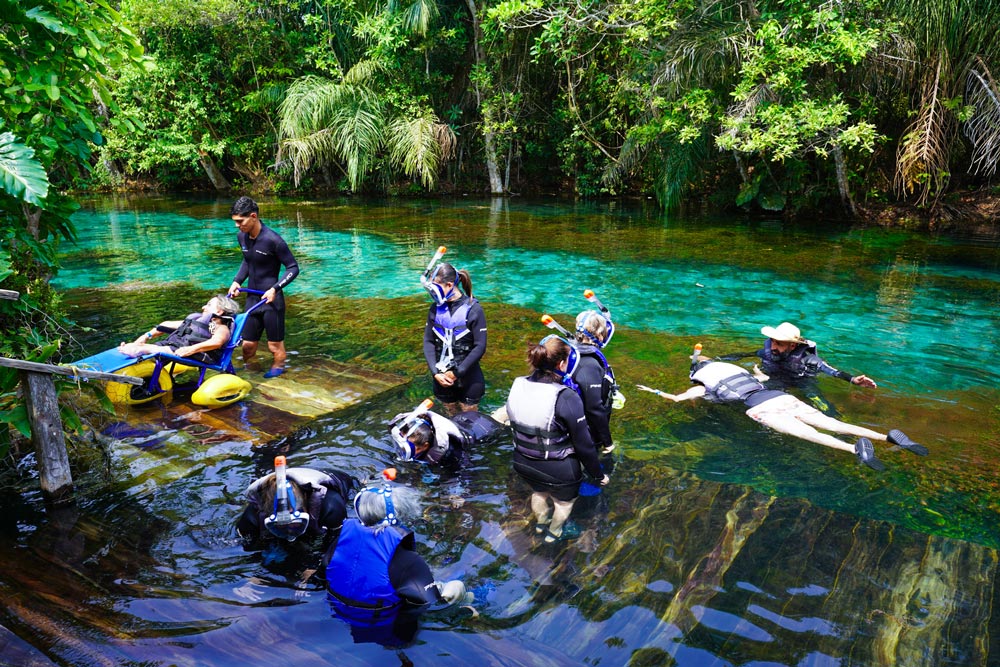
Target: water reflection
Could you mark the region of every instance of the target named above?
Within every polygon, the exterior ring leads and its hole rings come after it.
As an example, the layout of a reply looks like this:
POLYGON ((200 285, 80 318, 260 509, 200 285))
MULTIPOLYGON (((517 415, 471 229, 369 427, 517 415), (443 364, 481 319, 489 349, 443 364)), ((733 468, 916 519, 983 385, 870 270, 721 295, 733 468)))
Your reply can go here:
MULTIPOLYGON (((326 202, 272 207, 288 240, 309 262, 291 300, 290 374, 315 354, 414 378, 414 382, 274 437, 260 447, 186 424, 154 405, 106 419, 125 422, 101 450, 79 451, 78 504, 57 512, 41 504, 29 455, 0 521, 2 623, 60 665, 236 665, 278 661, 288 664, 583 665, 884 665, 997 665, 997 556, 1000 495, 994 470, 1000 453, 995 371, 968 361, 993 354, 998 290, 995 246, 980 252, 878 231, 814 234, 777 224, 663 221, 636 209, 485 204, 481 209, 442 203, 366 206, 326 202), (356 641, 347 625, 331 617, 319 582, 301 592, 294 585, 311 554, 247 554, 234 530, 248 484, 269 471, 278 452, 293 465, 316 465, 370 478, 392 460, 386 422, 428 393, 418 346, 427 303, 413 289, 421 264, 459 223, 477 242, 456 248, 486 295, 491 337, 484 410, 500 406, 513 376, 524 371, 523 340, 541 334, 539 311, 569 312, 580 307, 571 296, 584 287, 599 289, 623 323, 609 354, 623 385, 677 386, 694 335, 711 348, 745 349, 759 326, 799 314, 834 365, 855 366, 889 385, 875 396, 827 382, 823 390, 851 422, 902 423, 925 439, 933 454, 924 463, 887 451, 888 472, 870 475, 847 459, 750 427, 741 411, 694 405, 668 410, 654 397, 633 391, 615 429, 619 446, 612 483, 597 497, 582 499, 573 518, 584 530, 579 540, 545 546, 531 531, 527 492, 510 469, 510 448, 502 443, 475 450, 468 468, 445 476, 416 464, 400 465, 400 481, 422 491, 425 512, 414 525, 422 555, 441 579, 461 578, 476 595, 477 616, 459 613, 424 617, 414 643, 396 651, 356 641), (539 276, 551 277, 553 289, 538 289, 539 276)), ((164 238, 202 238, 210 273, 226 285, 237 265, 227 203, 163 200, 129 212, 115 206, 95 209, 95 222, 115 212, 115 243, 91 239, 93 256, 72 258, 66 281, 141 281, 112 289, 76 289, 67 298, 79 321, 95 329, 75 337, 76 358, 108 345, 108 332, 136 332, 178 303, 201 300, 211 285, 188 285, 191 246, 145 253, 164 238), (164 291, 150 289, 153 282, 180 281, 164 291)))

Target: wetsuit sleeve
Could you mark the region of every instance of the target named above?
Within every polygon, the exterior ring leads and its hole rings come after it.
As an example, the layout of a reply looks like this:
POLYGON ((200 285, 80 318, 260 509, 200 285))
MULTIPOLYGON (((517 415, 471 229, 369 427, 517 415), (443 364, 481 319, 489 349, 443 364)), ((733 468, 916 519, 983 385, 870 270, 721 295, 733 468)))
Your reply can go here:
POLYGON ((592 357, 587 356, 583 359, 576 374, 576 379, 581 389, 586 419, 593 439, 598 446, 607 446, 613 444, 609 426, 611 409, 604 401, 604 371, 600 363, 592 357))
POLYGON ((435 339, 434 326, 436 311, 436 307, 432 304, 429 310, 424 332, 423 347, 425 359, 432 375, 437 373, 436 365, 437 361, 435 345, 435 339))
POLYGON ((604 475, 584 412, 582 400, 574 391, 562 391, 558 396, 555 409, 555 416, 565 424, 570 434, 571 439, 576 454, 587 473, 594 479, 601 479, 604 475))
POLYGON ((244 258, 236 275, 232 281, 238 284, 242 284, 246 280, 249 275, 249 268, 247 263, 244 258))
POLYGON ((487 342, 487 327, 485 314, 481 306, 477 301, 469 310, 466 325, 473 337, 473 346, 469 353, 461 362, 455 372, 458 377, 462 377, 481 360, 486 350, 487 342))
POLYGON ((276 257, 286 269, 286 274, 273 286, 282 290, 296 278, 299 273, 299 268, 297 262, 285 241, 279 237, 276 246, 276 257))
POLYGON ((433 575, 428 565, 417 553, 401 545, 396 550, 389 565, 389 573, 390 581, 397 594, 411 606, 423 606, 442 602, 437 586, 431 585, 435 582, 433 575))
POLYGON ((853 376, 848 373, 839 370, 833 367, 816 354, 811 354, 806 357, 805 362, 809 367, 814 368, 818 371, 831 376, 850 382, 853 376))

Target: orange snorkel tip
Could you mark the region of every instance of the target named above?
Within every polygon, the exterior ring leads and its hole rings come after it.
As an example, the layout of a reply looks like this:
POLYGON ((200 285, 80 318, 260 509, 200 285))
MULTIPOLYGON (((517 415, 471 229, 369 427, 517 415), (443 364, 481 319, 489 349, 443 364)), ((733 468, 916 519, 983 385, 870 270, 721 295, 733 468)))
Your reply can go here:
POLYGON ((594 290, 586 289, 583 294, 588 300, 594 297, 595 295, 596 294, 592 291, 594 290))
POLYGON ((282 466, 286 466, 286 457, 282 455, 277 455, 274 460, 274 464, 275 468, 282 466))
POLYGON ((550 315, 546 314, 545 314, 540 318, 542 323, 547 326, 551 326, 554 321, 554 320, 550 315))

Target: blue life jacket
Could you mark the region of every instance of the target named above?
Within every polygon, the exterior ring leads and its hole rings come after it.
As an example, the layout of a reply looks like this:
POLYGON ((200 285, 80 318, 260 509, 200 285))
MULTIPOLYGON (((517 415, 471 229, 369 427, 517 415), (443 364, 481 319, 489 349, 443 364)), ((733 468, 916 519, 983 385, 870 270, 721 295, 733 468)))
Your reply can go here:
POLYGON ((331 605, 336 613, 353 625, 388 625, 393 623, 402 605, 402 599, 392 586, 389 575, 389 565, 397 549, 410 533, 396 526, 387 526, 378 532, 355 519, 345 520, 326 573, 331 605))
POLYGON ((448 302, 436 307, 434 326, 435 339, 434 343, 439 365, 443 368, 450 365, 456 366, 469 355, 474 345, 473 336, 467 325, 468 316, 472 305, 478 302, 473 297, 469 297, 451 313, 448 302))

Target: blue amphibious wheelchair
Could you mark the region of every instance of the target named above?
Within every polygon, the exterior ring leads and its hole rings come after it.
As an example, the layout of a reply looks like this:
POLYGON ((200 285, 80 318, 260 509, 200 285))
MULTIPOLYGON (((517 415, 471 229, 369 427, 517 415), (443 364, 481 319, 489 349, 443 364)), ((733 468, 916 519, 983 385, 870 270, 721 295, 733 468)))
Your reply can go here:
MULTIPOLYGON (((242 332, 249 314, 266 302, 261 300, 245 311, 235 315, 230 340, 222 349, 218 362, 208 362, 162 353, 137 357, 130 357, 113 348, 70 364, 80 369, 122 374, 147 379, 141 386, 112 382, 106 383, 105 392, 113 403, 124 405, 140 405, 160 398, 175 388, 195 388, 191 401, 196 404, 212 407, 228 405, 244 398, 251 391, 251 384, 236 376, 232 361, 233 353, 242 343, 242 332), (198 371, 196 380, 175 385, 175 377, 190 371, 198 371), (206 378, 209 370, 219 373, 206 378)), ((261 295, 261 291, 241 287, 240 291, 261 295)))

